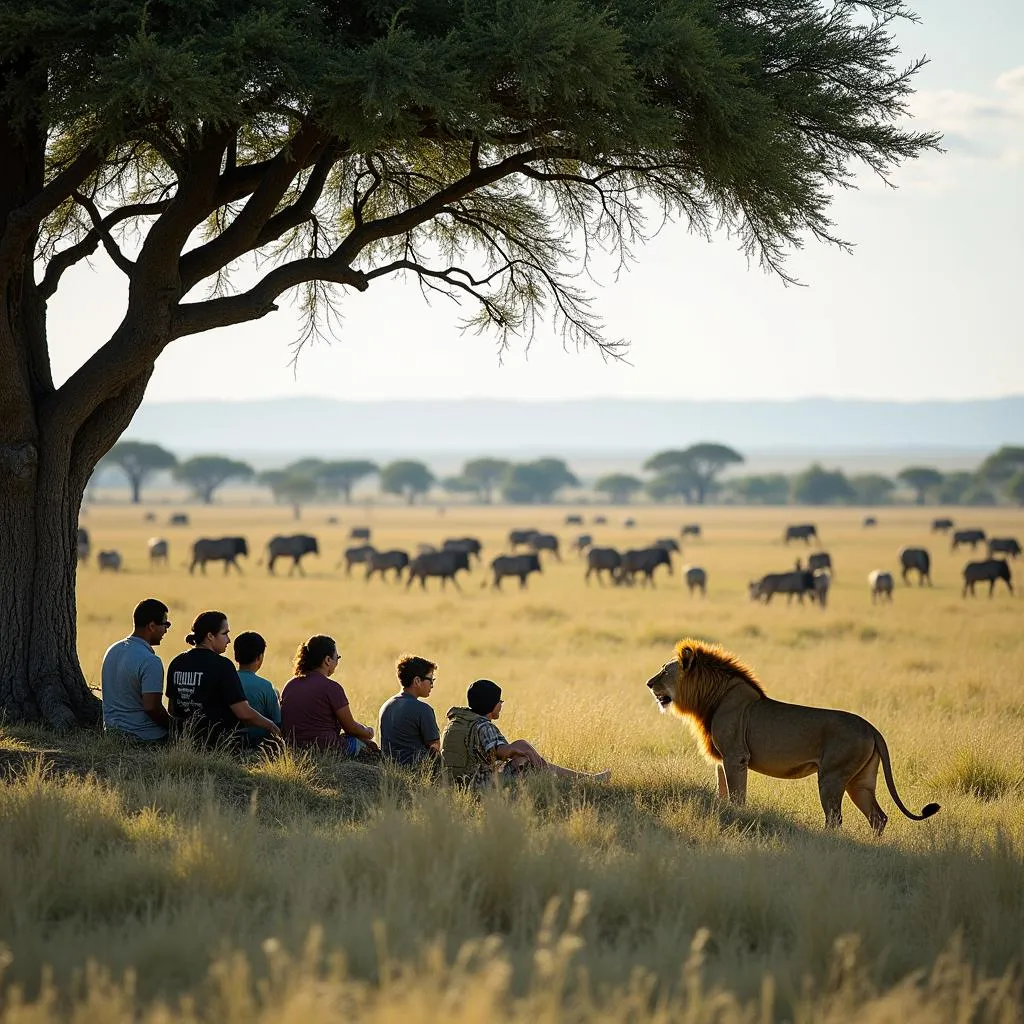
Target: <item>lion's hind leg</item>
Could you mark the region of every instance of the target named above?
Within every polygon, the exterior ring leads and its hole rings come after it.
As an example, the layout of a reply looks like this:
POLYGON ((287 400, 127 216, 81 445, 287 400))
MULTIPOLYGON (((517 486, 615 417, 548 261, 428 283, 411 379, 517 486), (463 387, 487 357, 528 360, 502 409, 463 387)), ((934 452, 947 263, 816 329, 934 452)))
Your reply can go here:
POLYGON ((847 784, 846 791, 855 805, 865 816, 875 834, 880 836, 886 827, 888 817, 878 803, 875 794, 877 775, 880 760, 876 751, 865 767, 847 784))
POLYGON ((818 777, 818 783, 820 802, 825 815, 826 828, 832 829, 842 827, 842 800, 845 787, 845 780, 842 775, 834 771, 827 771, 819 770, 818 777))

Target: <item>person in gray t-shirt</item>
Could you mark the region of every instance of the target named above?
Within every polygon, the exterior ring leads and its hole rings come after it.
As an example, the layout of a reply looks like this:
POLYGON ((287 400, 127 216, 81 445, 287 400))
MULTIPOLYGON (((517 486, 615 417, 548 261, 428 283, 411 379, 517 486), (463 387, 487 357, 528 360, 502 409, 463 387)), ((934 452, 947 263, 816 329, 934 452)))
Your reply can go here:
POLYGON ((167 738, 169 718, 162 701, 164 667, 153 648, 160 644, 171 624, 167 617, 168 607, 158 600, 151 598, 139 603, 133 613, 134 631, 130 636, 113 644, 105 653, 101 671, 103 718, 105 728, 122 732, 142 742, 161 741, 167 738))
POLYGON ((396 665, 401 691, 383 704, 380 710, 378 730, 381 752, 401 765, 413 766, 428 758, 439 756, 440 737, 434 710, 420 699, 429 696, 433 688, 436 665, 425 658, 404 655, 396 665))

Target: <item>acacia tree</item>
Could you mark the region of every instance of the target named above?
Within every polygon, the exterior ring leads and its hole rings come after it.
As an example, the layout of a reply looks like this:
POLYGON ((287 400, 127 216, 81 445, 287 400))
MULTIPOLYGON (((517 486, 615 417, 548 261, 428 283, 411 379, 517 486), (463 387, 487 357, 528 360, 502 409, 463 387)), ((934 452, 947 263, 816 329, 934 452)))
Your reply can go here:
POLYGON ((373 461, 360 459, 335 461, 323 464, 316 476, 323 487, 330 491, 340 491, 346 504, 350 504, 352 490, 356 483, 367 477, 379 473, 379 466, 373 461))
POLYGON ((937 468, 922 466, 912 466, 902 469, 897 475, 897 479, 904 483, 916 492, 916 504, 921 505, 926 503, 928 493, 940 487, 943 482, 943 475, 937 468))
POLYGON ((417 497, 427 493, 435 481, 435 477, 426 465, 414 460, 398 460, 385 465, 380 471, 381 489, 386 493, 404 496, 408 504, 413 505, 417 497))
POLYGON ((245 462, 218 455, 199 455, 178 464, 173 471, 174 478, 187 485, 204 504, 212 504, 216 490, 231 479, 248 480, 254 476, 254 469, 245 462))
POLYGON ((178 463, 175 455, 158 444, 128 440, 123 440, 116 443, 101 461, 110 464, 118 466, 127 476, 131 489, 131 500, 134 505, 141 502, 141 487, 152 474, 161 470, 173 469, 178 463))
POLYGON ((302 506, 313 500, 317 495, 319 488, 317 480, 313 473, 293 466, 282 469, 264 471, 257 476, 258 482, 270 488, 275 501, 288 503, 292 506, 293 516, 296 520, 300 519, 302 506))
POLYGON ((831 195, 861 164, 882 175, 938 141, 900 125, 916 64, 898 68, 892 22, 909 14, 900 0, 745 0, 739 3, 505 0, 248 0, 160 0, 0 0, 0 566, 0 713, 63 727, 97 720, 98 706, 85 684, 75 650, 75 529, 82 493, 94 467, 132 420, 160 354, 178 339, 266 316, 287 296, 299 299, 310 333, 325 328, 332 301, 398 274, 468 305, 468 327, 494 328, 501 346, 550 314, 572 342, 615 350, 578 287, 592 241, 608 245, 622 257, 659 225, 643 217, 656 209, 707 236, 721 225, 761 264, 784 275, 783 254, 808 237, 840 243, 828 214, 831 195), (53 380, 48 352, 47 307, 69 269, 96 254, 125 276, 125 311, 108 339, 59 387, 53 380))
POLYGON ((492 503, 494 490, 508 472, 510 461, 491 457, 482 457, 466 461, 463 466, 461 475, 464 479, 473 483, 482 501, 488 504, 492 503))
POLYGON ((644 488, 644 482, 635 476, 621 473, 611 473, 603 476, 596 481, 593 488, 596 492, 606 494, 611 502, 617 504, 623 504, 628 503, 632 496, 644 488))
POLYGON ((743 463, 743 456, 730 447, 719 443, 701 442, 680 451, 671 450, 658 453, 645 462, 643 469, 663 474, 677 470, 688 472, 692 481, 692 492, 696 503, 703 504, 709 493, 716 485, 718 475, 729 465, 743 463))
POLYGON ((510 464, 502 482, 502 494, 506 501, 513 503, 550 503, 558 491, 567 487, 578 487, 581 483, 562 459, 546 457, 528 462, 510 464))

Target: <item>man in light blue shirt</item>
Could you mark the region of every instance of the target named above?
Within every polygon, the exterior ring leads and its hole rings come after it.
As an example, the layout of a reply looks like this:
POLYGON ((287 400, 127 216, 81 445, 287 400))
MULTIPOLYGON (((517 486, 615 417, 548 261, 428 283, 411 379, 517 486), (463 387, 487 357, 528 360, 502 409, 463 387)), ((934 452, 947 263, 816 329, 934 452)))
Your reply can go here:
POLYGON ((149 598, 139 603, 133 611, 134 632, 128 637, 113 644, 105 653, 101 671, 103 718, 105 728, 119 731, 141 742, 159 742, 166 740, 169 718, 162 701, 163 681, 163 665, 153 648, 160 644, 171 624, 167 618, 168 607, 158 599, 149 598))
MULTIPOLYGON (((265 639, 257 632, 247 631, 239 634, 233 641, 234 658, 238 666, 238 673, 248 704, 280 727, 281 715, 279 696, 271 682, 258 674, 263 662, 267 645, 265 639)), ((245 731, 250 745, 257 746, 270 737, 268 732, 260 727, 246 726, 245 731)))

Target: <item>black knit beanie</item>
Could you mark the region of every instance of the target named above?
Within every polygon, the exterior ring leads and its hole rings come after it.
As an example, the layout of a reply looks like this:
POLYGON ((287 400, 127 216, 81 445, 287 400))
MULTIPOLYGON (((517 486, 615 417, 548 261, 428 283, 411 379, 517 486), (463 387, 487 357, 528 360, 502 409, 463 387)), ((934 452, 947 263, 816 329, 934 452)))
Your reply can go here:
POLYGON ((478 679, 470 685, 467 691, 467 700, 469 708, 476 713, 485 716, 492 712, 501 699, 501 688, 494 682, 488 679, 478 679))

